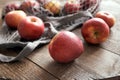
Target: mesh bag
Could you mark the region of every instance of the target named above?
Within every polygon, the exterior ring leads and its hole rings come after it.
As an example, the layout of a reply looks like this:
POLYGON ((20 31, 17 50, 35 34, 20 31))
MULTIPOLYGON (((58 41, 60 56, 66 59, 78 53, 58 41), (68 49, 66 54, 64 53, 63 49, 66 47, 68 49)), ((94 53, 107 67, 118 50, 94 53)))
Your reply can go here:
POLYGON ((21 7, 20 9, 24 10, 28 15, 33 15, 43 19, 43 20, 45 24, 45 30, 43 34, 38 40, 32 41, 26 41, 21 39, 20 35, 19 35, 17 30, 12 30, 6 25, 4 21, 4 17, 6 13, 12 10, 15 10, 19 8, 11 7, 10 6, 10 5, 5 6, 3 9, 2 15, 3 21, 2 26, 0 30, 0 51, 3 49, 10 49, 21 48, 20 52, 16 55, 18 56, 7 56, 1 53, 0 56, 0 61, 3 62, 11 62, 20 60, 30 54, 35 48, 39 48, 45 44, 49 43, 52 38, 59 32, 57 31, 63 30, 67 30, 71 31, 76 28, 79 27, 87 20, 93 17, 94 14, 98 11, 101 0, 65 0, 38 0, 36 1, 40 4, 37 6, 38 4, 34 4, 33 5, 31 1, 35 2, 34 1, 36 0, 24 0, 26 1, 20 2, 19 1, 18 6, 22 6, 20 4, 25 2, 28 1, 30 1, 26 4, 30 7, 21 7), (74 2, 75 6, 73 4, 74 2))

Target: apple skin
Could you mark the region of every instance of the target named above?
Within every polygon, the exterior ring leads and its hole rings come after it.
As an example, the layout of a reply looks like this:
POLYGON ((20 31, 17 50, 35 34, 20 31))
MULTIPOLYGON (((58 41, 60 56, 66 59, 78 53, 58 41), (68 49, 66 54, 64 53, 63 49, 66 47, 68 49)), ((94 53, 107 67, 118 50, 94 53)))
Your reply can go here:
POLYGON ((27 16, 25 12, 21 10, 16 10, 8 12, 5 16, 5 21, 8 27, 15 29, 17 29, 17 27, 21 20, 27 16))
POLYGON ((22 39, 29 40, 35 40, 39 38, 41 38, 39 37, 43 34, 44 30, 44 25, 43 21, 39 18, 34 16, 28 16, 25 18, 19 23, 18 28, 18 32, 20 35, 22 39))
POLYGON ((65 4, 64 9, 67 14, 70 14, 78 12, 81 8, 80 3, 76 0, 68 0, 65 4))
POLYGON ((20 6, 20 9, 26 12, 27 11, 31 10, 32 6, 33 7, 39 8, 40 6, 39 2, 38 2, 34 0, 26 0, 22 2, 20 6))
POLYGON ((54 15, 58 15, 59 14, 61 9, 61 5, 59 1, 55 0, 49 0, 51 1, 46 1, 44 5, 44 8, 48 10, 54 14, 54 15))
POLYGON ((50 43, 48 47, 49 51, 50 54, 52 58, 56 61, 60 63, 68 63, 74 60, 80 56, 83 52, 84 51, 84 47, 82 42, 74 33, 67 31, 62 31, 58 33, 53 38, 50 43))
POLYGON ((95 17, 103 19, 107 24, 108 24, 109 28, 113 27, 113 26, 115 23, 115 18, 110 12, 104 11, 100 11, 96 13, 95 16, 95 17))
POLYGON ((87 20, 83 25, 81 29, 81 32, 83 37, 86 41, 87 42, 93 44, 98 44, 103 42, 106 41, 109 36, 110 32, 109 27, 105 21, 103 19, 99 18, 94 18, 87 20))

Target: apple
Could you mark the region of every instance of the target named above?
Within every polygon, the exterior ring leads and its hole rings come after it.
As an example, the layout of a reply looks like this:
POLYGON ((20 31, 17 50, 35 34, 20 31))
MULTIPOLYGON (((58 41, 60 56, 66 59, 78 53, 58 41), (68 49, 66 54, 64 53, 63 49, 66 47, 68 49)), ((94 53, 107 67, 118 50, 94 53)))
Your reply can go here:
POLYGON ((80 56, 83 52, 84 51, 84 47, 82 41, 79 39, 80 38, 73 33, 68 31, 61 31, 57 33, 53 38, 49 44, 48 47, 50 55, 54 60, 60 63, 68 63, 74 60, 80 56))
POLYGON ((106 41, 110 33, 109 30, 110 32, 109 27, 105 21, 103 19, 99 18, 93 18, 88 20, 83 24, 83 25, 81 29, 81 32, 84 39, 89 43, 94 44, 98 44, 103 42, 106 41))
POLYGON ((32 10, 30 9, 34 7, 35 9, 35 7, 39 8, 40 6, 40 5, 37 1, 33 0, 26 0, 22 2, 20 6, 20 9, 26 12, 27 11, 32 10))
POLYGON ((75 13, 79 11, 81 8, 80 3, 76 0, 68 0, 65 4, 64 9, 67 14, 75 13))
POLYGON ((44 30, 44 25, 43 21, 39 18, 35 16, 28 16, 22 20, 21 21, 18 26, 18 32, 22 39, 29 40, 35 40, 39 38, 41 38, 39 37, 43 34, 44 30))
POLYGON ((50 0, 52 1, 48 1, 44 4, 44 8, 48 10, 54 14, 55 15, 60 13, 61 7, 60 2, 56 0, 50 0))
POLYGON ((8 27, 15 29, 17 29, 17 27, 21 20, 27 16, 25 12, 21 10, 16 10, 8 12, 5 16, 5 21, 8 27))
POLYGON ((19 10, 20 4, 20 2, 16 1, 17 2, 12 2, 8 3, 3 7, 2 12, 2 17, 4 20, 5 15, 9 12, 15 10, 19 10))
POLYGON ((103 19, 107 24, 108 24, 109 28, 113 27, 113 26, 115 23, 115 18, 110 12, 106 11, 100 11, 96 13, 95 16, 95 17, 103 19))

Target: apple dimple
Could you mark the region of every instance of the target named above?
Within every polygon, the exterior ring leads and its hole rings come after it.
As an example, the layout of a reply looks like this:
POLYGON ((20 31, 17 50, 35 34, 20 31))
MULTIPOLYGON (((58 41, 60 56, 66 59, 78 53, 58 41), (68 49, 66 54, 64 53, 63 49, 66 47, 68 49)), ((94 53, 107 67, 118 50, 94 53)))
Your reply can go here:
POLYGON ((34 18, 29 19, 32 21, 30 22, 34 22, 38 21, 34 18))
POLYGON ((103 14, 108 15, 110 15, 106 12, 103 14))
POLYGON ((44 22, 39 18, 35 16, 28 16, 25 18, 19 23, 18 27, 18 31, 22 39, 29 40, 35 40, 39 38, 41 38, 39 37, 43 34, 44 30, 44 22))
POLYGON ((99 32, 95 31, 94 34, 96 38, 99 36, 99 32))
POLYGON ((97 29, 99 28, 94 28, 94 26, 90 26, 92 27, 86 28, 87 30, 86 35, 84 35, 88 37, 85 39, 91 39, 92 38, 97 41, 97 38, 98 40, 100 35, 101 35, 99 31, 97 29))

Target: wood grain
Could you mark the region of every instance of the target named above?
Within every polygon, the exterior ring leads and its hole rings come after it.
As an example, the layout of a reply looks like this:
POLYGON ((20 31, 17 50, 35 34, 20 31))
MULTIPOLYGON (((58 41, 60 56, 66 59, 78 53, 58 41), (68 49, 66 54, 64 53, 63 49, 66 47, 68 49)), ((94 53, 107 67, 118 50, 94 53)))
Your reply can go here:
POLYGON ((102 11, 103 10, 106 10, 110 12, 115 16, 116 20, 115 25, 111 28, 110 32, 111 31, 109 39, 107 41, 101 45, 101 47, 112 52, 116 53, 116 54, 120 55, 120 49, 119 49, 120 47, 119 43, 120 45, 120 21, 119 23, 120 20, 120 16, 119 18, 120 12, 120 11, 117 10, 120 10, 120 1, 116 0, 115 1, 109 0, 106 1, 104 1, 100 4, 104 6, 101 6, 102 11), (113 5, 108 5, 111 4, 113 5), (105 4, 106 3, 108 4, 105 4))
MULTIPOLYGON (((119 71, 120 65, 120 56, 118 55, 116 55, 120 53, 119 49, 120 47, 118 44, 119 44, 120 31, 119 26, 119 20, 118 15, 119 17, 119 12, 113 12, 113 13, 117 19, 117 21, 113 28, 112 27, 111 32, 108 40, 105 42, 99 45, 93 45, 87 44, 84 40, 81 35, 80 28, 73 31, 76 34, 83 40, 85 47, 85 52, 77 59, 72 63, 66 65, 62 64, 59 64, 53 61, 54 60, 50 57, 49 52, 46 46, 40 49, 35 51, 33 54, 28 57, 30 59, 36 63, 40 66, 44 68, 49 72, 58 77, 61 79, 66 80, 73 80, 71 79, 80 80, 88 80, 94 78, 98 78, 102 77, 103 78, 112 76, 116 76, 116 75, 120 74, 120 69, 119 71), (40 56, 42 57, 39 57, 40 56)), ((113 1, 111 0, 107 0, 106 3, 106 8, 104 8, 105 4, 103 5, 102 3, 101 5, 104 9, 105 10, 109 10, 108 9, 106 9, 110 7, 111 10, 110 10, 112 13, 112 9, 114 10, 114 8, 112 8, 110 6, 112 5, 107 6, 107 1, 113 1)), ((117 4, 119 3, 113 2, 118 5, 116 7, 119 5, 117 4)), ((101 7, 101 10, 104 10, 102 8, 101 7)))
POLYGON ((50 73, 54 75, 62 80, 75 80, 73 79, 78 80, 87 80, 93 78, 101 78, 101 76, 99 75, 95 75, 97 74, 93 72, 92 74, 83 69, 82 67, 77 64, 76 65, 76 61, 71 62, 73 63, 65 64, 61 64, 56 62, 51 58, 47 49, 48 46, 47 45, 45 46, 40 49, 35 50, 28 58, 30 59, 40 66, 46 70, 50 73))
POLYGON ((21 62, 9 63, 0 63, 0 78, 4 78, 14 80, 59 80, 57 79, 56 78, 52 76, 48 73, 37 66, 28 60, 26 59, 22 60, 21 62))
POLYGON ((72 79, 74 78, 78 80, 80 79, 87 80, 90 78, 102 78, 111 76, 115 76, 115 75, 119 74, 120 70, 119 71, 120 65, 120 56, 117 55, 108 51, 98 47, 99 45, 96 47, 97 46, 93 46, 85 44, 86 45, 85 48, 85 52, 77 59, 72 63, 68 64, 64 65, 66 64, 59 64, 54 61, 53 60, 50 56, 46 46, 41 49, 37 50, 31 55, 29 56, 29 60, 30 59, 36 63, 40 66, 47 70, 47 71, 51 73, 57 77, 61 78, 59 79, 64 79, 69 80, 70 78, 72 79), (82 76, 83 75, 85 76, 82 76))
MULTIPOLYGON (((31 61, 26 59, 21 60, 23 61, 12 63, 0 63, 0 80, 5 80, 3 79, 8 80, 59 80, 56 78, 46 71, 38 66, 36 65, 38 64, 33 64, 35 63, 31 61)), ((21 0, 0 0, 0 15, 1 13, 2 8, 6 3, 10 2, 15 1, 23 1, 21 0)), ((0 52, 4 53, 2 54, 10 55, 8 54, 16 55, 17 51, 16 52, 17 48, 15 51, 7 50, 8 51, 2 50, 0 48, 0 52)), ((2 22, 3 21, 0 21, 0 25, 2 22)), ((1 18, 1 14, 0 16, 1 18)))
MULTIPOLYGON (((85 50, 83 54, 78 58, 74 61, 68 64, 61 64, 56 62, 50 57, 48 49, 48 45, 46 45, 43 47, 39 49, 37 49, 29 56, 25 59, 24 58, 21 62, 11 63, 0 63, 0 77, 3 78, 8 78, 14 80, 60 80, 58 79, 65 80, 90 80, 94 79, 103 78, 114 76, 120 74, 120 48, 119 50, 120 46, 120 26, 119 28, 120 22, 119 24, 120 19, 119 17, 120 11, 119 13, 120 8, 119 3, 120 5, 119 0, 104 0, 104 1, 101 5, 101 10, 107 10, 114 14, 116 18, 116 23, 112 29, 111 28, 111 33, 109 39, 105 42, 99 45, 91 45, 86 43, 81 35, 80 28, 77 29, 73 31, 73 32, 81 38, 84 44, 85 50), (109 4, 112 3, 112 6, 109 4), (115 2, 116 1, 118 2, 115 2)), ((2 7, 8 0, 0 0, 0 7, 2 7)), ((8 51, 8 53, 14 53, 8 51)))

